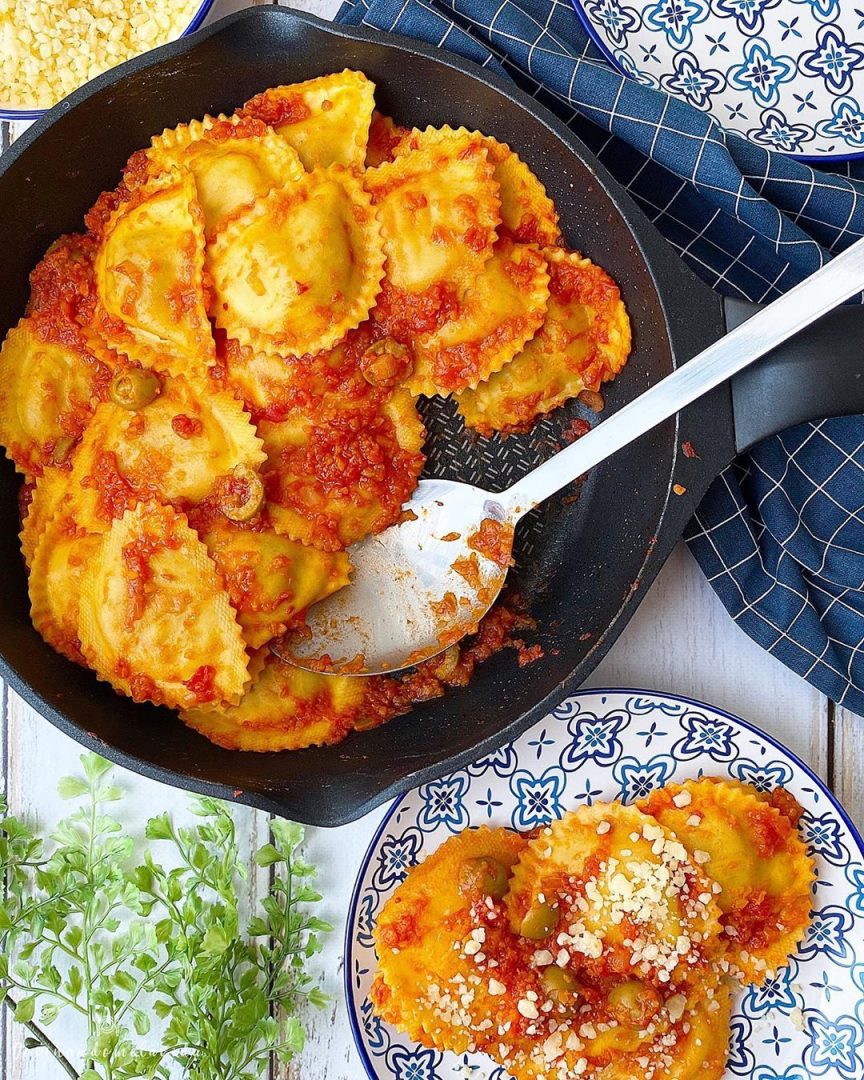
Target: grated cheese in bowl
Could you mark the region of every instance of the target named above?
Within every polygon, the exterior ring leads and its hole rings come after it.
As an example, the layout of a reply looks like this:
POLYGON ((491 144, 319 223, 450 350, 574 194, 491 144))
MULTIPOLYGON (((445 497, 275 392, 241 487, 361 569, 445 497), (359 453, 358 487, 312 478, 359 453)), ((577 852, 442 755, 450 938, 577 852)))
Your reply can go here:
POLYGON ((32 0, 0 0, 0 117, 32 116, 48 108, 89 80, 130 58, 189 33, 198 27, 212 4, 211 0, 32 0))

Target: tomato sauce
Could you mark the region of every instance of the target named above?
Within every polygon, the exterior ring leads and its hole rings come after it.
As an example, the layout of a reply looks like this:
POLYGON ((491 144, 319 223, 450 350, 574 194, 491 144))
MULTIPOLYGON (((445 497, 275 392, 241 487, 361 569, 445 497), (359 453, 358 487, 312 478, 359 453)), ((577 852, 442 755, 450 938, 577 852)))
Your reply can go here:
POLYGON ((298 123, 309 118, 312 114, 311 109, 300 94, 282 95, 268 90, 255 96, 246 103, 240 111, 240 115, 256 118, 275 128, 298 123))
POLYGON ((371 319, 387 335, 404 344, 410 345, 414 338, 420 334, 433 333, 459 313, 458 293, 455 287, 445 283, 436 283, 421 291, 409 292, 398 289, 385 279, 375 307, 371 313, 371 319))
POLYGON ((185 681, 183 685, 189 690, 197 704, 204 704, 214 701, 217 696, 215 685, 216 669, 210 665, 201 665, 190 679, 185 681))
POLYGON ((203 430, 203 423, 199 419, 190 417, 184 414, 179 414, 171 419, 171 426, 174 432, 180 437, 187 440, 201 434, 203 430))
POLYGON ((481 523, 478 531, 468 538, 467 543, 469 547, 477 551, 504 569, 513 565, 512 552, 514 529, 509 524, 490 518, 484 518, 481 523))

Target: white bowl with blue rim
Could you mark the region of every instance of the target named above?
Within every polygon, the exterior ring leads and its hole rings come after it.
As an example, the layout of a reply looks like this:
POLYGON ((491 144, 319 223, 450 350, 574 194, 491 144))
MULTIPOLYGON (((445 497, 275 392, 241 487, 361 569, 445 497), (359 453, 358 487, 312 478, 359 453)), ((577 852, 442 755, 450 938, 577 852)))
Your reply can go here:
MULTIPOLYGON (((32 107, 26 102, 12 102, 0 100, 0 121, 29 121, 36 120, 49 110, 44 107, 32 107)), ((185 37, 191 34, 201 27, 209 14, 215 0, 201 0, 189 23, 178 37, 185 37)))
POLYGON ((864 157, 864 3, 860 0, 573 0, 576 11, 593 41, 609 61, 624 74, 680 98, 711 115, 725 129, 738 132, 756 143, 803 159, 842 162, 864 157))
POLYGON ((630 803, 667 783, 710 774, 745 781, 765 792, 782 785, 798 799, 804 810, 799 830, 817 864, 811 927, 788 964, 763 986, 737 991, 732 1021, 726 1080, 861 1080, 864 1075, 864 842, 842 807, 810 768, 770 737, 740 718, 683 697, 621 689, 583 691, 566 700, 547 718, 517 740, 471 766, 408 793, 394 803, 383 820, 363 860, 349 910, 345 952, 345 995, 357 1047, 369 1080, 507 1080, 507 1073, 480 1055, 443 1053, 419 1045, 374 1016, 369 995, 377 964, 372 934, 378 912, 412 867, 462 829, 486 824, 530 831, 577 807, 615 798, 630 803))

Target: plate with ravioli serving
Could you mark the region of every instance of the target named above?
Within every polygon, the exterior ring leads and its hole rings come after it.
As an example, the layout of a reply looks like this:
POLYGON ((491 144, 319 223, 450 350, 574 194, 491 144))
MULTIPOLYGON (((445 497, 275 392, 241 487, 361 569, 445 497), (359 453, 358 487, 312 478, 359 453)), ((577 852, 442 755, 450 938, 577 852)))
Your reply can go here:
POLYGON ((498 1080, 653 1080, 664 1076, 676 1080, 798 1080, 819 1075, 856 1080, 864 1073, 864 842, 840 805, 809 767, 745 720, 683 697, 633 690, 589 690, 570 697, 533 730, 467 768, 417 788, 392 804, 366 854, 351 901, 346 940, 346 996, 356 1044, 371 1080, 462 1080, 466 1075, 498 1080))

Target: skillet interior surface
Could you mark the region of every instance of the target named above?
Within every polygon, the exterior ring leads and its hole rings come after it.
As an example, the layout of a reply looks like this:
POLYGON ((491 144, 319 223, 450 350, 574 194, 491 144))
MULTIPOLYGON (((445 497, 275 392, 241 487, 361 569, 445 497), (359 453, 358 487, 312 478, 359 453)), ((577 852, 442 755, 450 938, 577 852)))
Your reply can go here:
MULTIPOLYGON (((0 553, 7 583, 0 601, 0 645, 7 677, 39 711, 80 740, 133 768, 186 787, 232 797, 313 823, 334 824, 358 816, 388 795, 467 763, 513 737, 554 705, 594 667, 629 616, 710 478, 729 457, 728 393, 719 392, 701 414, 702 456, 699 462, 682 462, 680 421, 670 421, 593 472, 580 492, 564 491, 521 525, 513 583, 530 604, 543 659, 520 669, 514 650, 505 650, 480 667, 470 685, 338 746, 283 754, 241 754, 222 750, 184 727, 173 712, 131 703, 46 647, 30 625, 24 572, 15 534, 17 479, 8 461, 0 474, 0 553), (681 500, 669 493, 683 468, 690 493, 681 500)), ((400 39, 372 39, 283 10, 257 8, 100 78, 54 111, 0 163, 0 229, 7 240, 0 294, 0 334, 22 316, 27 296, 27 274, 56 235, 80 228, 83 215, 101 190, 114 186, 128 154, 167 126, 207 113, 229 112, 259 90, 353 66, 377 82, 377 107, 409 127, 448 123, 479 129, 509 143, 538 173, 558 207, 566 241, 606 268, 619 283, 634 326, 634 352, 622 375, 608 388, 607 409, 614 410, 667 373, 721 333, 720 309, 712 294, 690 275, 576 140, 524 96, 468 64, 448 62, 400 39)), ((559 411, 525 436, 481 440, 464 433, 450 402, 424 405, 429 430, 427 475, 444 475, 500 490, 561 447, 572 419, 591 415, 578 403, 559 411)))

